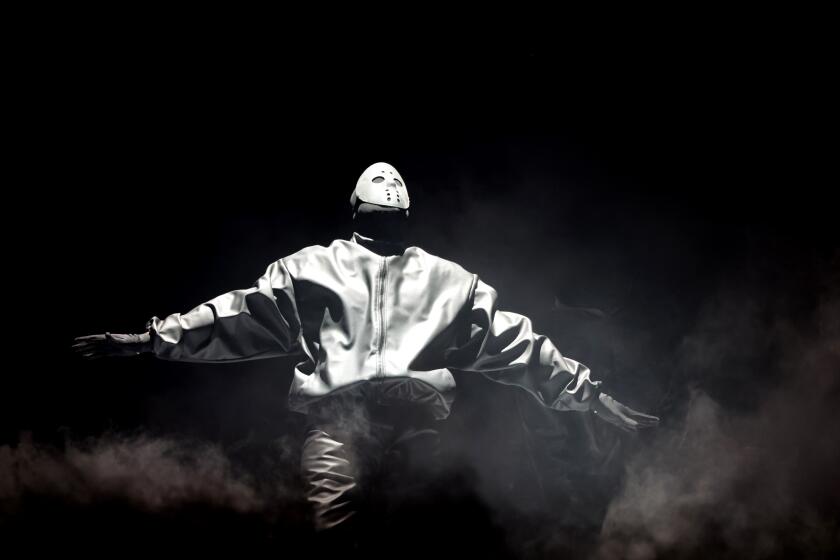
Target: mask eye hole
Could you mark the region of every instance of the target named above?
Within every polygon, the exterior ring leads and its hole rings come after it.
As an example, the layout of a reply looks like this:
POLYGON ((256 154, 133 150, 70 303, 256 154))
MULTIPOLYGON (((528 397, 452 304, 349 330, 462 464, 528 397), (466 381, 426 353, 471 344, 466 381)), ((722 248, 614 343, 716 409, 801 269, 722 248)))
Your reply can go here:
POLYGON ((373 179, 372 180, 373 183, 380 183, 384 181, 384 177, 380 176, 378 176, 373 179))
POLYGON ((402 186, 402 184, 398 179, 394 179, 395 182, 397 186, 402 186))

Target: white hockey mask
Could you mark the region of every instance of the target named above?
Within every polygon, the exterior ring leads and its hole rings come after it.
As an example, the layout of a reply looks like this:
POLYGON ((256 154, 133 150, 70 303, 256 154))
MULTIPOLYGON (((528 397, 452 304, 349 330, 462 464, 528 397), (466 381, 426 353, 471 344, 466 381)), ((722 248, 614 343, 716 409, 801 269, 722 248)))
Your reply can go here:
POLYGON ((389 207, 404 209, 409 209, 409 197, 405 183, 397 170, 389 164, 381 162, 370 166, 362 173, 350 198, 351 206, 355 209, 357 200, 368 203, 389 207))

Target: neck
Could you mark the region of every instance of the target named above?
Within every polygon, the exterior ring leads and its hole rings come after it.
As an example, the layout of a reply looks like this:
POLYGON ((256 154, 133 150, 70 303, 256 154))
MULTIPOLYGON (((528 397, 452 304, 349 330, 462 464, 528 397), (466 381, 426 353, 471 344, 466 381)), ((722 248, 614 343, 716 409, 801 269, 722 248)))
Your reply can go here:
POLYGON ((402 255, 406 247, 406 243, 401 240, 382 238, 373 238, 355 231, 351 240, 382 256, 402 255))
POLYGON ((355 231, 365 239, 365 245, 377 252, 382 251, 391 254, 402 253, 407 235, 408 217, 408 211, 393 207, 389 207, 368 203, 360 203, 355 210, 353 217, 355 231))

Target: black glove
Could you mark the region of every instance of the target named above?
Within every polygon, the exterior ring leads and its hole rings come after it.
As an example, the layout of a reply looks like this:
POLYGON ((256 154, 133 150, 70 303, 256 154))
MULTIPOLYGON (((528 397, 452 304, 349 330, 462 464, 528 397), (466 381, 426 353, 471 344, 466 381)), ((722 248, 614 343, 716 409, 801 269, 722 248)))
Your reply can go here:
POLYGON ((658 417, 639 412, 617 401, 605 393, 601 393, 591 407, 596 416, 605 421, 616 426, 622 430, 631 432, 639 429, 657 426, 659 422, 658 417))
POLYGON ((89 359, 95 359, 103 357, 114 357, 133 356, 152 351, 150 334, 148 332, 140 334, 113 334, 107 333, 91 335, 75 338, 75 344, 71 347, 83 357, 89 359))

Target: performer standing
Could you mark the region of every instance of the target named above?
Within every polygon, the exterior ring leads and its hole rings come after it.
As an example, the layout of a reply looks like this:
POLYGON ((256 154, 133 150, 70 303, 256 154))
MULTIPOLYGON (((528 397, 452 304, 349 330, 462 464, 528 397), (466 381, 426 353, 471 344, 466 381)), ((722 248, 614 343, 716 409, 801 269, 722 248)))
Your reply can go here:
MULTIPOLYGON (((364 170, 350 198, 356 230, 349 240, 339 239, 326 246, 310 246, 272 263, 252 287, 223 294, 185 313, 150 319, 143 334, 99 334, 77 338, 74 348, 87 358, 151 353, 162 359, 196 362, 227 362, 299 355, 289 396, 290 409, 309 415, 300 464, 317 530, 346 525, 364 507, 368 475, 373 471, 433 470, 438 436, 436 423, 448 416, 455 394, 455 381, 449 369, 479 373, 494 381, 524 389, 545 406, 560 411, 588 411, 626 431, 656 425, 658 418, 632 410, 601 391, 585 365, 562 355, 548 338, 534 332, 527 316, 497 309, 497 291, 461 266, 405 243, 410 201, 404 180, 393 166, 379 162, 364 170)), ((398 494, 412 477, 401 477, 388 488, 398 494)))

